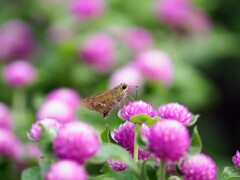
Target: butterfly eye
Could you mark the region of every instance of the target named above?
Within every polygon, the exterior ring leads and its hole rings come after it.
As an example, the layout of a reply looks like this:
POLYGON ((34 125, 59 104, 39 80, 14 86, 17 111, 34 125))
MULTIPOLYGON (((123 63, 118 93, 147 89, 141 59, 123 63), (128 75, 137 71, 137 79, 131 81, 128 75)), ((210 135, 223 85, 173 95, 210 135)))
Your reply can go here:
POLYGON ((127 88, 127 85, 123 85, 122 88, 123 90, 127 88))

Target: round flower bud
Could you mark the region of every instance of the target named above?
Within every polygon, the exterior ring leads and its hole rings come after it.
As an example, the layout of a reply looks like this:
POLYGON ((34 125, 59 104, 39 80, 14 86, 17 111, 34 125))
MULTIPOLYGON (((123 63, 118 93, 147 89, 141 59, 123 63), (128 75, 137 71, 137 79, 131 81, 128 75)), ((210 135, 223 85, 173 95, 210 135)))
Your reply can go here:
POLYGON ((146 30, 142 28, 136 28, 138 27, 130 29, 125 33, 124 38, 125 43, 133 50, 133 51, 138 52, 142 50, 144 50, 148 48, 152 45, 152 37, 150 33, 146 30))
POLYGON ((100 16, 103 12, 105 8, 105 1, 101 0, 73 0, 70 5, 70 12, 75 16, 80 18, 81 19, 92 19, 92 18, 100 16))
POLYGON ((129 121, 132 116, 140 114, 145 114, 153 118, 156 116, 156 112, 153 106, 152 105, 145 102, 141 100, 139 101, 130 102, 127 106, 125 104, 124 106, 120 113, 121 117, 124 119, 129 121))
POLYGON ((0 50, 0 59, 6 60, 16 58, 26 58, 31 54, 32 54, 35 44, 34 40, 33 35, 29 26, 24 22, 20 20, 14 19, 16 20, 10 20, 3 24, 0 28, 0 45, 1 49, 0 50))
MULTIPOLYGON (((129 151, 130 155, 134 156, 133 155, 134 151, 134 140, 135 134, 134 130, 135 124, 128 121, 124 122, 126 123, 120 125, 118 130, 114 130, 112 136, 115 141, 127 150, 129 151)), ((138 154, 138 159, 141 160, 145 160, 151 157, 151 153, 139 149, 138 154)), ((141 129, 141 135, 146 137, 146 139, 149 135, 149 127, 144 124, 142 124, 141 129)))
POLYGON ((135 59, 134 62, 135 67, 139 69, 141 73, 151 80, 156 80, 160 82, 165 85, 169 85, 172 83, 173 75, 173 67, 172 62, 169 56, 164 52, 157 50, 149 50, 141 52, 135 59))
POLYGON ((76 161, 82 164, 89 158, 95 154, 99 149, 100 147, 100 143, 97 135, 92 127, 82 122, 73 122, 67 124, 59 129, 58 133, 56 137, 53 142, 53 147, 55 155, 61 159, 67 159, 76 161))
POLYGON ((40 136, 41 138, 42 127, 40 127, 40 124, 46 128, 49 128, 57 130, 58 129, 62 126, 61 125, 57 120, 53 119, 43 119, 38 121, 33 124, 30 130, 30 134, 29 134, 32 139, 35 140, 39 140, 40 136))
POLYGON ((211 180, 216 180, 217 178, 217 172, 218 170, 214 161, 208 156, 202 153, 189 157, 185 157, 180 165, 180 171, 182 172, 184 180, 204 180, 202 179, 211 180))
POLYGON ((75 109, 79 106, 80 102, 80 97, 76 91, 72 89, 68 88, 59 88, 54 90, 49 93, 48 94, 45 100, 48 101, 54 100, 58 100, 63 102, 67 104, 74 109, 75 109))
POLYGON ((232 161, 236 167, 240 168, 240 153, 238 150, 235 155, 232 157, 232 161))
POLYGON ((109 166, 111 168, 116 171, 124 171, 127 167, 127 166, 124 162, 116 160, 110 159, 112 160, 108 160, 107 163, 109 166))
POLYGON ((61 160, 51 165, 46 175, 45 179, 48 180, 87 180, 87 173, 84 167, 84 166, 81 165, 73 161, 67 160, 61 160))
POLYGON ((35 68, 29 63, 25 61, 21 60, 19 60, 10 63, 4 67, 3 72, 3 78, 6 83, 12 86, 24 86, 30 84, 35 80, 36 72, 35 68))
POLYGON ((8 107, 4 104, 0 102, 0 128, 3 128, 10 129, 12 117, 11 119, 11 113, 8 107))
POLYGON ((150 134, 148 138, 149 142, 149 147, 150 151, 154 153, 157 157, 164 160, 168 160, 175 161, 179 159, 184 156, 185 153, 189 150, 190 144, 190 137, 187 128, 178 121, 174 120, 163 120, 156 122, 150 129, 150 134))
POLYGON ((0 128, 0 156, 3 155, 14 158, 19 159, 20 153, 21 155, 21 146, 20 142, 15 135, 14 133, 9 130, 0 128))
POLYGON ((183 125, 187 125, 191 123, 192 114, 189 112, 188 108, 183 106, 183 105, 176 103, 167 103, 169 104, 164 104, 160 106, 159 107, 157 112, 158 116, 164 119, 172 119, 180 121, 183 125))
POLYGON ((143 84, 143 79, 141 74, 140 71, 135 68, 131 66, 125 66, 113 72, 113 73, 110 80, 110 88, 114 88, 115 87, 123 82, 131 86, 136 86, 141 87, 143 84), (130 77, 132 78, 129 78, 130 77))
POLYGON ((65 103, 59 100, 52 100, 44 103, 40 108, 37 113, 37 118, 38 120, 47 118, 54 119, 61 123, 66 123, 70 122, 75 121, 75 110, 71 107, 69 106, 65 103))
POLYGON ((97 34, 93 35, 88 39, 86 41, 83 45, 79 52, 80 58, 91 66, 95 69, 101 72, 107 72, 112 69, 112 68, 115 63, 115 43, 111 37, 109 35, 105 34, 97 34))

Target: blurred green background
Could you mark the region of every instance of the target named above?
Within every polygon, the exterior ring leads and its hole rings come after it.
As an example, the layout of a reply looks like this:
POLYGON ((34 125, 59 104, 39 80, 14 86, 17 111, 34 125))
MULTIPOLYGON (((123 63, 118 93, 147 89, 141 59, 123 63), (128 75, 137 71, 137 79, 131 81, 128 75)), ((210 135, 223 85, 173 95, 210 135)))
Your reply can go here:
MULTIPOLYGON (((157 0, 124 1, 120 0, 105 0, 106 6, 103 13, 93 19, 80 20, 72 16, 69 12, 66 4, 71 3, 64 1, 54 1, 36 0, 32 1, 22 0, 16 1, 1 1, 0 26, 12 19, 20 19, 27 23, 32 29, 36 44, 33 52, 26 59, 36 67, 38 75, 34 83, 24 89, 26 96, 26 121, 21 122, 21 127, 15 131, 23 142, 27 142, 26 132, 30 129, 31 125, 35 120, 36 113, 46 94, 52 90, 61 87, 67 87, 75 89, 82 98, 109 89, 110 78, 116 70, 134 59, 135 54, 121 43, 117 41, 117 63, 110 71, 103 73, 93 69, 79 57, 78 52, 87 38, 91 34, 104 31, 114 35, 129 27, 142 27, 151 33, 154 43, 153 47, 168 53, 172 60, 174 72, 173 81, 169 87, 164 86, 161 82, 147 79, 138 93, 138 98, 153 104, 156 109, 160 104, 175 101, 187 106, 192 113, 201 115, 197 123, 203 143, 203 152, 211 156, 216 162, 221 173, 223 166, 232 165, 231 158, 239 147, 239 140, 240 136, 239 125, 240 81, 240 52, 239 48, 240 36, 240 1, 233 1, 215 0, 211 1, 203 0, 193 0, 188 2, 194 7, 205 13, 211 23, 207 33, 193 32, 170 25, 156 16, 154 10, 157 0), (65 38, 55 41, 48 30, 54 26, 62 28, 70 35, 65 38)), ((105 121, 101 120, 103 116, 80 107, 77 118, 91 124, 100 132, 106 123, 115 127, 122 122, 118 120, 116 111, 105 121)), ((14 89, 0 80, 0 101, 12 107, 14 89)), ((1 60, 0 65, 2 70, 9 60, 1 60)))

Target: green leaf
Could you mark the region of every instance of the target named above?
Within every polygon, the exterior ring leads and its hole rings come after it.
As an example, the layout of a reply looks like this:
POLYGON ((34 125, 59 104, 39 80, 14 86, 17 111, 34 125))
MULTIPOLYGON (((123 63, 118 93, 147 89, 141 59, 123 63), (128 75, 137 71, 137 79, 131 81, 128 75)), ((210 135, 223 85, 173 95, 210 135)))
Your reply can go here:
POLYGON ((149 116, 145 114, 137 114, 139 115, 132 116, 130 119, 130 121, 134 123, 143 124, 143 123, 148 125, 151 126, 159 120, 158 118, 152 118, 149 116))
POLYGON ((112 159, 118 160, 122 161, 128 165, 128 167, 136 172, 138 172, 138 167, 132 158, 130 157, 128 152, 123 148, 118 145, 117 145, 110 143, 104 143, 100 145, 102 146, 101 147, 97 154, 93 157, 89 159, 89 162, 92 163, 105 163, 107 160, 112 159))
POLYGON ((101 140, 103 143, 107 143, 110 142, 109 137, 110 132, 111 130, 110 126, 106 124, 105 128, 104 129, 100 135, 101 139, 101 140))
POLYGON ((88 177, 89 180, 115 180, 115 178, 113 177, 110 176, 112 175, 105 174, 103 175, 101 175, 93 177, 88 177))
POLYGON ((193 132, 191 140, 191 144, 190 149, 188 153, 188 155, 192 156, 196 154, 201 152, 202 148, 202 143, 201 138, 198 132, 197 127, 196 125, 193 130, 193 132))
POLYGON ((177 176, 171 176, 167 179, 170 180, 183 180, 177 176))
POLYGON ((40 177, 40 172, 39 167, 31 167, 26 169, 22 172, 21 176, 21 180, 38 180, 42 179, 40 177))
POLYGON ((233 166, 231 167, 225 167, 223 171, 221 176, 221 180, 239 180, 240 178, 240 169, 236 168, 238 167, 233 167, 233 166))
POLYGON ((186 126, 190 127, 188 126, 193 126, 197 121, 200 116, 199 114, 195 114, 197 115, 192 115, 191 122, 191 123, 186 126))
POLYGON ((139 180, 148 180, 146 169, 146 167, 147 161, 143 161, 140 165, 141 167, 141 172, 139 178, 139 180))

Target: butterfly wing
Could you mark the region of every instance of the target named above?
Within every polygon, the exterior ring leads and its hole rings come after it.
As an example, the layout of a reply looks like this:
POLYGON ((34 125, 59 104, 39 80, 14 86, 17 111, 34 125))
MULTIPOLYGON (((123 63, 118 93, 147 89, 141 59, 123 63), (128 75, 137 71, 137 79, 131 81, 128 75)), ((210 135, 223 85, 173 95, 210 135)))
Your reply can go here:
POLYGON ((104 119, 106 119, 112 110, 115 105, 115 101, 113 92, 111 91, 105 91, 105 92, 83 99, 81 103, 82 103, 83 107, 84 106, 90 110, 96 111, 104 115, 104 119))

